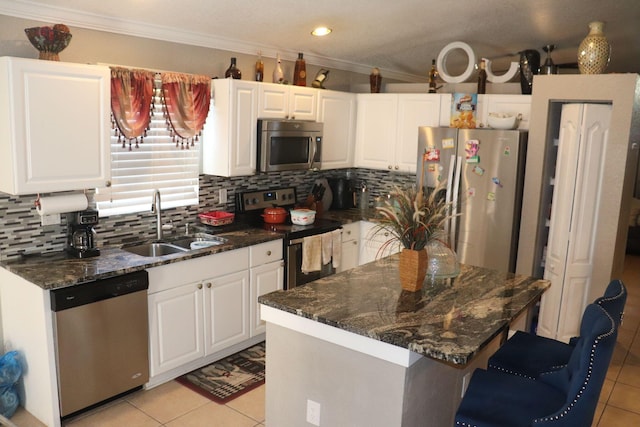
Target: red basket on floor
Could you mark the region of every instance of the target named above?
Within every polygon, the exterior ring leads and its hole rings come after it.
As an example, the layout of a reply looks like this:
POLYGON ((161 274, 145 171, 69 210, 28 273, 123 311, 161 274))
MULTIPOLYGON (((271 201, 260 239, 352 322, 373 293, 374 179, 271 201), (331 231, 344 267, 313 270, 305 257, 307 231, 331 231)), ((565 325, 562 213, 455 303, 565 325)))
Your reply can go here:
POLYGON ((212 211, 199 214, 197 215, 202 223, 213 226, 219 226, 231 224, 234 220, 235 214, 227 212, 221 211, 212 211))

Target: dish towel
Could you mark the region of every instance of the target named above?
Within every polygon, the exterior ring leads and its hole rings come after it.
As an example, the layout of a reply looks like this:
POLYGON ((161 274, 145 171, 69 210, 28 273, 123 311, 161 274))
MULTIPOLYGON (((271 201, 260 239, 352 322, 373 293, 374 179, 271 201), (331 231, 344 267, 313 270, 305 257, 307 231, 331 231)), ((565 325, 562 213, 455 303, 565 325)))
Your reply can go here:
POLYGON ((321 271, 322 243, 321 235, 314 235, 314 236, 303 237, 302 250, 302 264, 301 269, 302 273, 307 274, 314 271, 321 271))
POLYGON ((322 265, 327 265, 332 259, 332 236, 331 232, 321 234, 322 244, 322 265))
POLYGON ((331 232, 332 244, 332 256, 333 262, 332 266, 336 269, 340 267, 341 259, 341 253, 342 241, 341 243, 342 230, 338 229, 331 232))

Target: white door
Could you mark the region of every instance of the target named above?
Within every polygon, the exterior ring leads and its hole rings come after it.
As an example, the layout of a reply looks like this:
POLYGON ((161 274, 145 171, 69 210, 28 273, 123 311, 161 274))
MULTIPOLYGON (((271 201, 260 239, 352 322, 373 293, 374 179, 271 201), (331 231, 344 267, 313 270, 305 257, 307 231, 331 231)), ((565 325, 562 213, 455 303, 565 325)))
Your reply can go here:
POLYGON ((17 58, 8 58, 3 61, 0 77, 8 86, 10 98, 4 102, 4 107, 12 110, 13 115, 8 111, 3 111, 3 144, 13 144, 15 158, 12 165, 9 157, 2 159, 4 168, 13 169, 14 186, 4 182, 0 184, 0 189, 15 194, 31 194, 101 187, 106 186, 111 174, 110 161, 110 74, 109 67, 17 58))
POLYGON ((283 261, 278 261, 258 266, 251 269, 251 275, 250 280, 251 284, 250 299, 250 337, 266 332, 266 327, 260 316, 260 305, 258 302, 258 297, 277 290, 283 289, 284 279, 284 270, 283 261))
POLYGON ((383 170, 393 170, 395 163, 394 159, 397 133, 397 110, 398 94, 357 94, 356 155, 355 166, 383 170))
POLYGON ((153 377, 204 356, 202 323, 203 304, 202 297, 203 293, 201 283, 193 283, 149 295, 150 359, 150 376, 153 377))
POLYGON ((248 322, 249 316, 249 271, 242 271, 204 281, 205 299, 205 353, 208 355, 245 340, 249 338, 249 326, 248 322))
POLYGON ((317 104, 318 90, 314 88, 291 86, 289 89, 289 110, 288 115, 291 120, 301 120, 316 121, 317 117, 317 104))
POLYGON ((333 91, 321 91, 318 100, 318 121, 323 123, 322 156, 321 170, 332 169, 349 168, 354 166, 356 111, 356 94, 333 91))
POLYGON ((607 150, 611 110, 611 105, 587 104, 565 104, 562 111, 557 163, 545 271, 545 278, 552 281, 552 286, 542 297, 538 334, 565 341, 578 334, 582 314, 589 301, 593 260, 598 221, 598 203, 602 192, 603 166, 607 150))
POLYGON ((396 142, 394 170, 415 173, 417 166, 418 128, 422 126, 438 126, 440 118, 440 96, 432 94, 399 94, 398 106, 397 129, 398 133, 396 142))
POLYGON ((283 85, 269 84, 261 83, 259 89, 258 118, 264 118, 283 119, 288 118, 289 106, 289 92, 288 87, 283 85))

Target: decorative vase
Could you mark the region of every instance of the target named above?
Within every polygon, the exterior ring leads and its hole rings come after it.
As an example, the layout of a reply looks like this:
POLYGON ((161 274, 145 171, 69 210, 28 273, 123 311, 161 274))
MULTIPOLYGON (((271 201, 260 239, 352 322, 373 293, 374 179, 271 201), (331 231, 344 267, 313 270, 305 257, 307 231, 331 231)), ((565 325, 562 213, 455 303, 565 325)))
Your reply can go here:
POLYGON ((597 21, 589 23, 590 32, 579 45, 578 54, 578 63, 580 74, 599 74, 603 73, 608 65, 610 57, 610 46, 603 32, 604 23, 597 21))
POLYGON ((402 289, 413 292, 415 292, 421 289, 427 272, 428 260, 428 255, 426 249, 420 250, 403 249, 400 254, 399 263, 399 272, 401 285, 402 289))
POLYGON ((519 62, 520 68, 520 81, 522 94, 531 94, 532 92, 533 76, 539 73, 540 63, 540 53, 536 50, 528 49, 520 52, 520 58, 519 62))
POLYGON ((426 247, 428 258, 427 276, 431 279, 440 279, 456 277, 460 271, 460 265, 453 250, 439 240, 435 239, 430 241, 426 247))

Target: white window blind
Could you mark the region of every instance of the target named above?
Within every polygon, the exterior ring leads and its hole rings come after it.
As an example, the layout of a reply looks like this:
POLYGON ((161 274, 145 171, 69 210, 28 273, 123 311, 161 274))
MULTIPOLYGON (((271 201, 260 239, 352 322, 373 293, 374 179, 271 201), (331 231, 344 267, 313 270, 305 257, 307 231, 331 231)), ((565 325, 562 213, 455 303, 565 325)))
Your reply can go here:
MULTIPOLYGON (((96 189, 96 202, 100 217, 140 212, 151 210, 152 198, 154 190, 160 190, 163 209, 183 206, 198 205, 199 152, 200 146, 198 141, 191 147, 182 149, 173 142, 162 111, 162 103, 159 90, 156 91, 150 126, 143 143, 139 143, 137 149, 133 143, 130 151, 128 142, 122 148, 122 141, 119 142, 114 129, 111 138, 111 187, 96 189)), ((157 78, 155 82, 156 89, 162 85, 157 78)))

